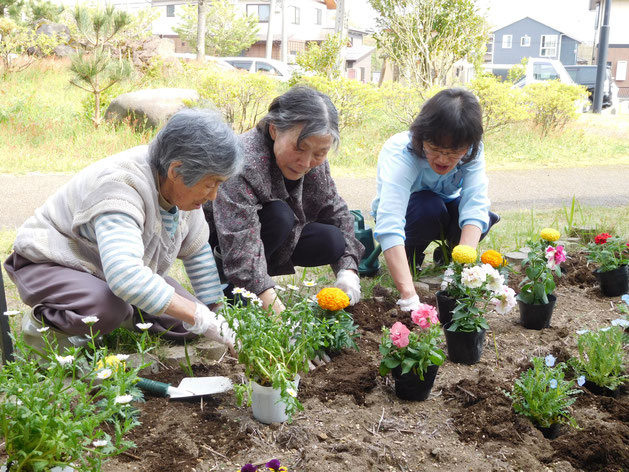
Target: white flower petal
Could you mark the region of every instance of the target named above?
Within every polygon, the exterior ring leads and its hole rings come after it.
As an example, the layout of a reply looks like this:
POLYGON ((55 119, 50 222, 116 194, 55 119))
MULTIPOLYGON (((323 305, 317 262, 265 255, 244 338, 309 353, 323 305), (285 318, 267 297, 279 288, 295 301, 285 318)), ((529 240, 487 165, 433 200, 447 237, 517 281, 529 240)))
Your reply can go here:
POLYGON ((86 316, 81 319, 82 322, 86 324, 90 325, 94 324, 99 321, 99 318, 96 316, 86 316))
POLYGON ((152 324, 154 323, 137 323, 136 326, 138 329, 143 330, 147 330, 154 325, 152 324))
POLYGON ((20 314, 22 312, 15 310, 9 310, 2 313, 6 316, 12 316, 20 314))
POLYGON ((131 402, 133 398, 132 395, 127 395, 116 396, 114 400, 114 403, 119 404, 127 404, 131 402))

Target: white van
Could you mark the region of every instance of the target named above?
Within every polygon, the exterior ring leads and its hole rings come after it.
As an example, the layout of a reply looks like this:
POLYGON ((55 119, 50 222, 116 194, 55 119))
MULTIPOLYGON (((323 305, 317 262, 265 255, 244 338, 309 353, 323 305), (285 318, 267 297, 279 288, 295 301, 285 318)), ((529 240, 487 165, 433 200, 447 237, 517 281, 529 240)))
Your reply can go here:
POLYGON ((288 65, 280 61, 270 59, 254 57, 220 57, 219 59, 232 65, 233 67, 251 72, 259 72, 268 75, 281 81, 288 81, 292 75, 292 70, 288 65))
POLYGON ((561 62, 555 59, 539 58, 529 58, 524 76, 515 83, 513 87, 523 87, 528 84, 550 80, 559 80, 563 83, 570 84, 574 84, 574 82, 561 62))

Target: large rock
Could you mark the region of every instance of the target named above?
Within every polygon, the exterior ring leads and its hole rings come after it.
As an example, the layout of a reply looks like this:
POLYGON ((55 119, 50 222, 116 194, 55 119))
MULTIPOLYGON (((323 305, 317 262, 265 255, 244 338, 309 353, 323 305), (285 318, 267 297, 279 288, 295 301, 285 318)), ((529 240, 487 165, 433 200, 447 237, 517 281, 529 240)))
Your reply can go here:
POLYGON ((185 107, 184 100, 199 101, 198 91, 191 89, 162 88, 160 89, 148 89, 124 94, 115 98, 106 110, 105 119, 113 121, 130 121, 135 127, 160 127, 175 113, 185 107))
POLYGON ((60 38, 61 42, 66 44, 70 42, 71 36, 69 28, 65 24, 57 23, 46 23, 48 24, 43 24, 37 28, 36 33, 39 34, 44 34, 51 37, 56 35, 60 38))

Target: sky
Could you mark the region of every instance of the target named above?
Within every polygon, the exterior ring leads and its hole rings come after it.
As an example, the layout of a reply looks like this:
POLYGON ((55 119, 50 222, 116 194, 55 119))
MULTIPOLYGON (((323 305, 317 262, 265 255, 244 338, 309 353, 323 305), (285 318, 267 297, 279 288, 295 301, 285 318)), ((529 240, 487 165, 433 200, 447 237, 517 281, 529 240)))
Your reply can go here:
MULTIPOLYGON (((589 0, 475 0, 481 11, 486 12, 489 22, 495 27, 501 27, 525 17, 529 16, 550 26, 572 36, 581 41, 591 42, 594 38, 594 30, 595 12, 589 12, 589 0)), ((369 5, 368 0, 345 0, 350 17, 350 22, 366 26, 373 25, 374 12, 369 5)))

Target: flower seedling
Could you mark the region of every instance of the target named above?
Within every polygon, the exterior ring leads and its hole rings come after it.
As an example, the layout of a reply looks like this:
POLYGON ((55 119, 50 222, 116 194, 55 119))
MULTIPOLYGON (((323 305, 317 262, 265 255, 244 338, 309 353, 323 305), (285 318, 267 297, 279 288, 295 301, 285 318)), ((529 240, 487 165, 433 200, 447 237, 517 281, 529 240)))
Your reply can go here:
POLYGON ((412 372, 418 375, 423 380, 424 374, 430 365, 442 365, 445 359, 445 355, 443 351, 438 345, 441 339, 442 333, 435 308, 431 305, 421 304, 418 310, 414 310, 411 314, 411 320, 417 327, 411 331, 402 322, 397 322, 389 329, 384 327, 381 343, 379 348, 382 358, 379 370, 380 375, 385 375, 397 367, 401 367, 401 374, 412 372))
POLYGON ((612 322, 613 326, 600 329, 596 331, 580 331, 578 336, 577 345, 579 353, 578 357, 572 358, 569 362, 578 375, 584 375, 587 380, 601 387, 611 390, 616 390, 620 385, 629 380, 624 363, 624 348, 623 343, 624 327, 629 324, 626 320, 619 319, 612 322))
POLYGON ((592 262, 598 266, 599 272, 606 272, 614 270, 624 265, 629 264, 629 243, 622 238, 612 236, 608 233, 600 233, 595 237, 593 242, 588 243, 587 248, 587 258, 588 262, 592 262))
POLYGON ((566 260, 566 255, 563 246, 555 244, 560 236, 559 232, 551 228, 545 228, 540 233, 540 240, 535 241, 529 240, 526 245, 529 249, 527 257, 522 263, 525 270, 525 277, 520 284, 521 290, 516 299, 528 304, 545 304, 549 303, 548 296, 554 292, 555 288, 554 276, 560 277, 561 273, 560 264, 566 260))
MULTIPOLYGON (((512 400, 512 406, 515 412, 527 417, 537 426, 543 428, 548 428, 557 423, 568 423, 574 427, 578 427, 574 418, 570 415, 569 408, 576 399, 575 395, 582 391, 575 388, 574 383, 564 380, 564 371, 567 367, 565 363, 556 364, 556 359, 551 354, 544 358, 536 357, 532 359, 533 367, 522 373, 515 383, 511 392, 504 392, 512 400)), ((584 379, 579 379, 578 383, 583 384, 584 379)))
POLYGON ((261 468, 252 464, 246 464, 235 472, 288 472, 288 470, 285 466, 281 466, 279 459, 273 459, 265 463, 263 468, 261 468))
POLYGON ((492 264, 503 265, 503 257, 498 253, 486 257, 487 263, 477 264, 477 252, 469 246, 459 245, 454 248, 452 252, 453 261, 444 273, 441 289, 457 301, 452 318, 452 324, 448 327, 448 331, 458 331, 469 332, 480 331, 489 327, 485 318, 485 314, 492 309, 501 314, 507 314, 515 305, 515 294, 513 290, 504 284, 504 277, 492 264))

